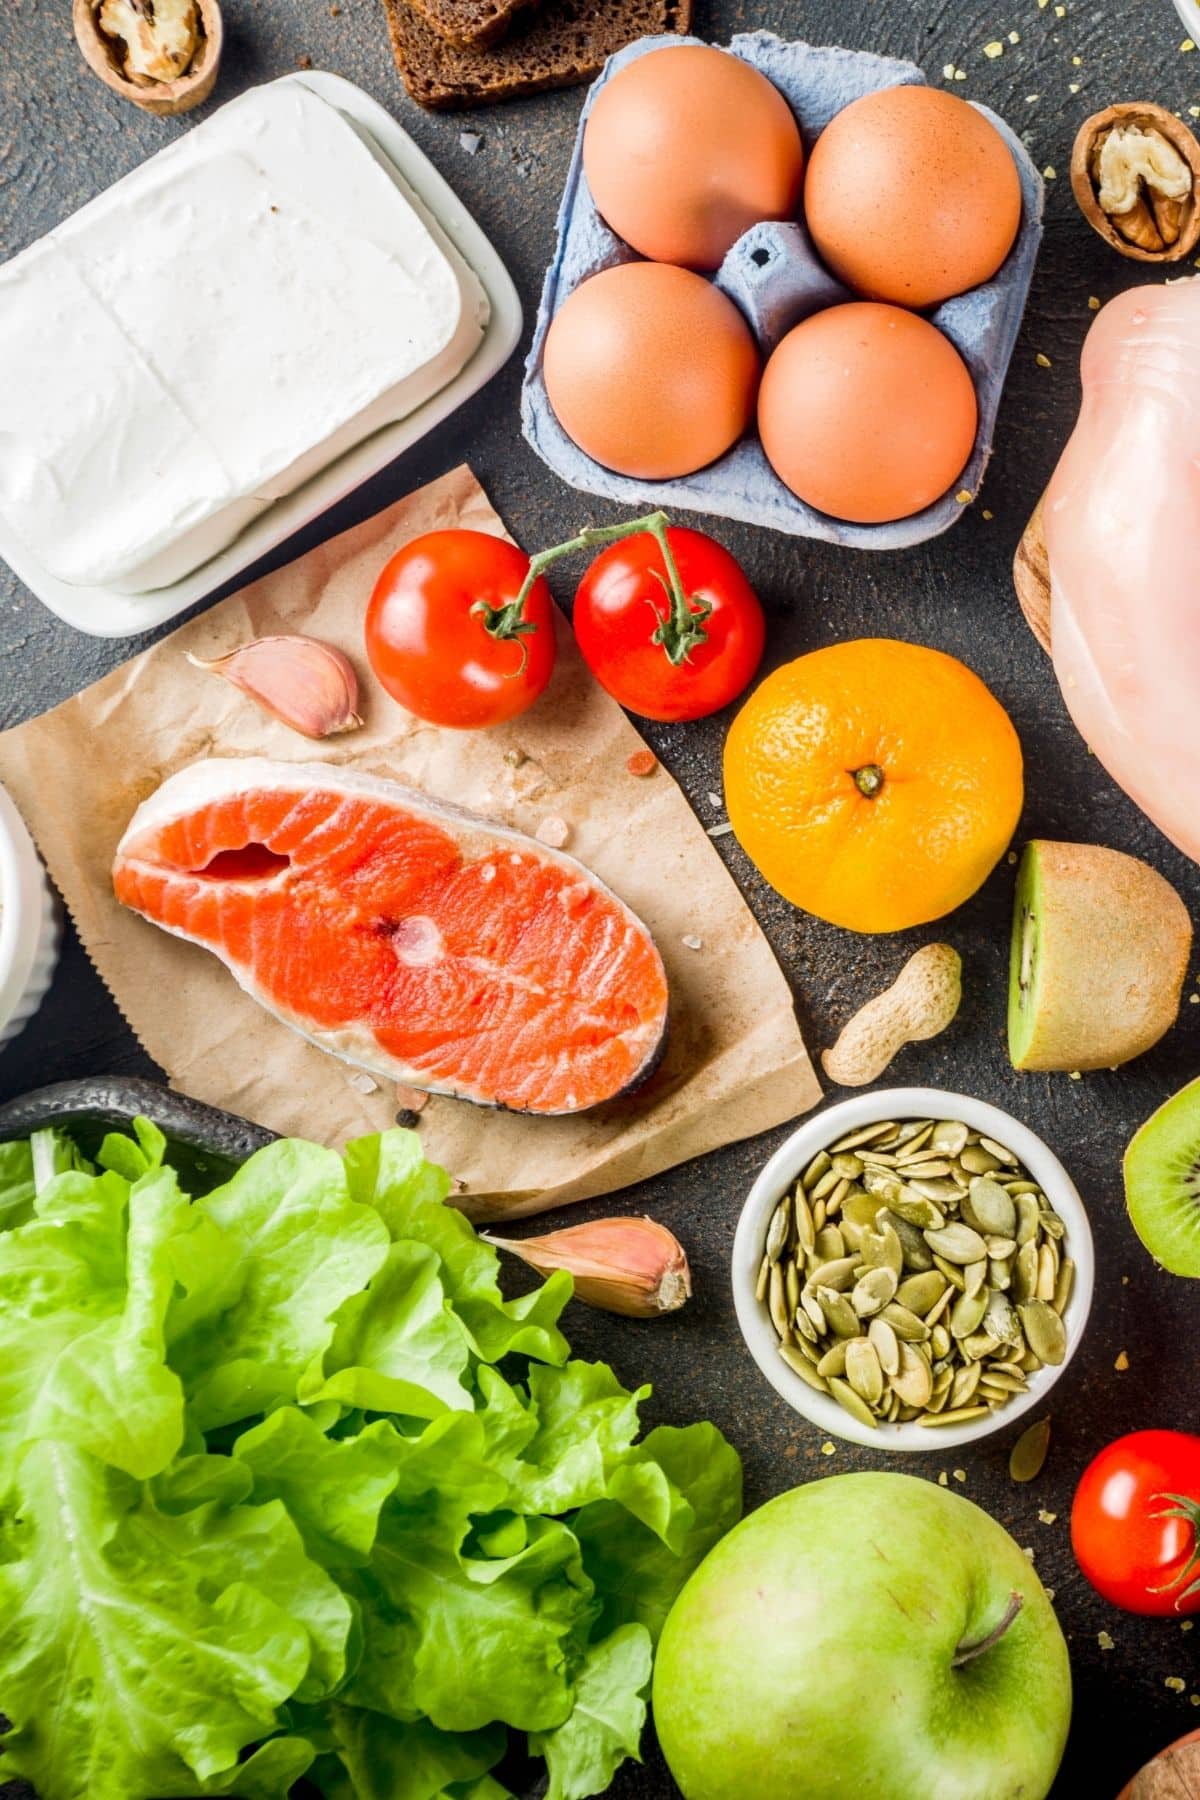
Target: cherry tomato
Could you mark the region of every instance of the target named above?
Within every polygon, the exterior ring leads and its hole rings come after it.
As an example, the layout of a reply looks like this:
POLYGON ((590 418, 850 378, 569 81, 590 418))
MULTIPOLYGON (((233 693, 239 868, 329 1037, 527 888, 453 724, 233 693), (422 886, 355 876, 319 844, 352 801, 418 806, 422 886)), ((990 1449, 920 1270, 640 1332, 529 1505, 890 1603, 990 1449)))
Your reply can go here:
POLYGON ((365 621, 366 648, 371 667, 385 689, 409 711, 434 724, 459 728, 487 727, 512 718, 526 710, 548 685, 555 658, 553 603, 546 581, 537 578, 517 610, 531 562, 524 552, 506 541, 482 532, 454 529, 425 534, 406 545, 385 564, 370 598, 365 621))
POLYGON ((697 530, 672 525, 665 531, 683 591, 673 600, 671 580, 658 540, 649 530, 620 540, 599 555, 582 578, 575 597, 573 623, 580 650, 596 678, 623 706, 642 717, 663 721, 693 720, 711 714, 734 700, 749 685, 761 658, 766 630, 760 603, 736 561, 720 544, 697 530))
POLYGON ((1085 1471, 1074 1497, 1071 1522, 1072 1543, 1081 1571, 1102 1596, 1131 1613, 1161 1616, 1200 1612, 1197 1523, 1200 1518, 1200 1436, 1165 1430, 1145 1430, 1122 1437, 1102 1451, 1085 1471))

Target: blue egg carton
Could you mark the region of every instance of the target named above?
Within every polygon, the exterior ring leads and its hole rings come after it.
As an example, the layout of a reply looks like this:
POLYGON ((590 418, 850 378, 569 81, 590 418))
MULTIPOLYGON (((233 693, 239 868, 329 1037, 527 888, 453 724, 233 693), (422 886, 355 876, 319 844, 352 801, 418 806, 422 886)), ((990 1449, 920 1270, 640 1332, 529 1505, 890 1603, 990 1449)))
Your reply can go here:
MULTIPOLYGON (((550 322, 569 294, 584 280, 610 266, 639 259, 598 215, 582 168, 582 132, 602 85, 631 61, 661 46, 703 41, 671 34, 645 38, 616 53, 593 85, 584 107, 558 218, 556 252, 546 275, 522 390, 522 433, 543 461, 573 487, 625 505, 699 511, 856 548, 886 550, 911 547, 946 531, 965 510, 956 493, 978 494, 990 456, 1001 393, 1020 327, 1042 233, 1044 187, 1040 174, 1014 131, 987 107, 977 107, 998 129, 1014 156, 1023 192, 1022 222, 1016 243, 994 280, 946 302, 927 314, 959 350, 975 379, 980 421, 972 455, 954 491, 908 519, 877 525, 848 524, 816 511, 798 498, 776 477, 756 437, 744 438, 714 464, 683 478, 647 482, 613 472, 589 457, 564 433, 549 402, 543 378, 543 351, 550 322)), ((791 328, 814 312, 856 298, 821 265, 802 220, 760 223, 745 233, 731 249, 713 280, 741 309, 752 326, 765 359, 791 328)), ((913 63, 867 53, 784 41, 770 32, 758 31, 733 37, 729 49, 768 77, 786 98, 798 120, 807 152, 836 113, 869 92, 901 85, 925 85, 925 74, 913 63)))

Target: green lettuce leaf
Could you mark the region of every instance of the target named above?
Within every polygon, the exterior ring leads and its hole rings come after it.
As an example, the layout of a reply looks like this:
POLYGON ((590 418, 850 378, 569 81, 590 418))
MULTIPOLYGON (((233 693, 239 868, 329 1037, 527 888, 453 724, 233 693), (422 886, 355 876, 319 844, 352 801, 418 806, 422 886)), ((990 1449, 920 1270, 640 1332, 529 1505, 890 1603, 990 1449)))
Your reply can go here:
POLYGON ((642 1625, 628 1624, 589 1648, 577 1681, 574 1706, 568 1720, 554 1732, 531 1735, 530 1750, 545 1757, 550 1778, 546 1800, 583 1800, 606 1791, 617 1769, 629 1757, 640 1759, 639 1748, 645 1723, 653 1657, 650 1634, 642 1625))
POLYGON ((53 1439, 85 1449, 130 1474, 145 1477, 164 1469, 183 1442, 184 1398, 180 1379, 165 1363, 164 1323, 175 1280, 170 1243, 187 1225, 190 1207, 170 1171, 158 1168, 130 1185, 113 1172, 97 1179, 77 1173, 60 1174, 38 1195, 38 1217, 0 1236, 0 1457, 14 1454, 19 1443, 53 1439))
POLYGON ((256 1501, 281 1500, 301 1533, 308 1555, 326 1569, 362 1565, 369 1559, 378 1528, 380 1510, 398 1483, 397 1460, 404 1447, 391 1423, 379 1421, 349 1440, 328 1439, 301 1411, 283 1407, 236 1441, 231 1458, 223 1459, 230 1467, 244 1470, 256 1501))
POLYGON ((564 1363, 570 1349, 556 1323, 574 1288, 570 1276, 560 1271, 532 1293, 509 1302, 499 1288, 499 1259, 460 1212, 444 1203, 450 1184, 444 1173, 422 1160, 417 1133, 398 1130, 348 1143, 345 1150, 346 1178, 353 1197, 378 1211, 394 1239, 425 1243, 441 1259, 443 1287, 477 1356, 492 1364, 515 1352, 550 1363, 564 1363))
POLYGON ((385 1263, 364 1292, 349 1297, 338 1310, 333 1341, 323 1357, 304 1374, 298 1396, 305 1405, 333 1400, 346 1407, 399 1413, 418 1418, 433 1418, 449 1409, 471 1410, 472 1398, 462 1381, 472 1357, 466 1333, 447 1304, 438 1256, 424 1245, 404 1240, 390 1245, 385 1263))
POLYGON ((686 1428, 660 1427, 650 1433, 640 1451, 645 1458, 654 1459, 686 1501, 692 1518, 684 1540, 673 1547, 661 1534, 611 1498, 592 1503, 576 1514, 571 1524, 582 1548, 585 1567, 603 1607, 598 1630, 607 1633, 630 1621, 646 1626, 655 1644, 678 1592, 714 1545, 740 1519, 742 1507, 742 1472, 739 1456, 712 1424, 697 1424, 686 1428))
POLYGON ((325 1692, 341 1678, 353 1614, 344 1595, 305 1555, 299 1534, 280 1503, 262 1507, 209 1505, 181 1515, 157 1513, 141 1485, 72 1448, 40 1443, 24 1457, 10 1514, 1 1518, 0 1613, 4 1623, 0 1686, 14 1729, 5 1739, 5 1771, 29 1777, 45 1800, 92 1800, 102 1794, 140 1800, 175 1794, 180 1762, 201 1783, 232 1767, 242 1749, 276 1730, 278 1708, 293 1694, 325 1692))
POLYGON ((0 1144, 0 1232, 24 1223, 32 1217, 36 1192, 31 1144, 27 1140, 0 1144))
POLYGON ((238 1421, 295 1399, 300 1378, 332 1341, 338 1307, 363 1289, 386 1260, 389 1234, 374 1209, 350 1199, 341 1160, 336 1154, 299 1141, 283 1140, 258 1151, 226 1185, 195 1204, 196 1212, 217 1226, 225 1238, 227 1256, 243 1274, 237 1298, 224 1310, 195 1318, 171 1346, 171 1362, 188 1381, 190 1415, 202 1430, 238 1421))
POLYGON ((496 1726, 475 1733, 441 1733, 426 1720, 405 1724, 375 1713, 335 1704, 330 1709, 330 1720, 338 1747, 336 1757, 323 1758, 314 1773, 314 1780, 328 1800, 441 1800, 449 1787, 459 1783, 474 1785, 504 1754, 508 1734, 496 1726))

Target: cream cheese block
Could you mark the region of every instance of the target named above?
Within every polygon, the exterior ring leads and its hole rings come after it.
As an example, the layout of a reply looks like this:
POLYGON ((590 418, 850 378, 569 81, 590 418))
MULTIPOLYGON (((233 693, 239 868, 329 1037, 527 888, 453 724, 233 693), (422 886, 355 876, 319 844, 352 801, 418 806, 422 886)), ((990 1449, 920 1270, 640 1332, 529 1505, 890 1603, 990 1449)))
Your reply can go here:
POLYGON ((366 138, 338 109, 299 83, 276 83, 239 97, 0 268, 0 516, 33 557, 62 582, 137 594, 177 581, 231 543, 258 514, 382 426, 405 416, 448 384, 479 348, 488 319, 488 301, 477 278, 366 138))

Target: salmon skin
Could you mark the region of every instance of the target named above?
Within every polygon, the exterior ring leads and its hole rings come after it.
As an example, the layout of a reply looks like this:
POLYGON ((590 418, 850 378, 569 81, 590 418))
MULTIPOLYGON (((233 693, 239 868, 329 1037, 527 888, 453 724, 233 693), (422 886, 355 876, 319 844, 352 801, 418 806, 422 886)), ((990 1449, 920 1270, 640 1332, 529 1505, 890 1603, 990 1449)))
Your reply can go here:
POLYGON ((417 1088, 536 1115, 575 1114, 633 1089, 653 1072, 665 1041, 669 995, 662 961, 647 929, 625 904, 575 859, 514 831, 383 779, 337 767, 218 757, 199 762, 172 776, 137 809, 117 849, 112 876, 118 901, 162 928, 217 955, 249 995, 319 1047, 379 1077, 417 1088))

